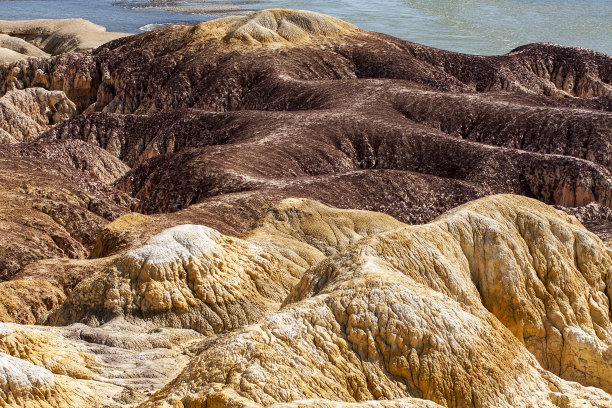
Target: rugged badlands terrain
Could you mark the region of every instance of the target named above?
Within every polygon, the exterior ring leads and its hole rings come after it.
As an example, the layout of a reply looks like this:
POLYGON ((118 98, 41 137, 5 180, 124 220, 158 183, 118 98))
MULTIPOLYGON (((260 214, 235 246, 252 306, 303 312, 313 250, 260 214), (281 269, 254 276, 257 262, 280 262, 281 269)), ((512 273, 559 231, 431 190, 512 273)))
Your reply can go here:
POLYGON ((423 407, 612 407, 612 245, 605 240, 612 237, 612 56, 547 43, 526 45, 501 56, 472 56, 439 50, 359 29, 343 21, 307 11, 265 10, 249 16, 226 18, 191 26, 174 26, 134 36, 112 33, 82 20, 0 23, 0 251, 0 406, 15 407, 423 407))

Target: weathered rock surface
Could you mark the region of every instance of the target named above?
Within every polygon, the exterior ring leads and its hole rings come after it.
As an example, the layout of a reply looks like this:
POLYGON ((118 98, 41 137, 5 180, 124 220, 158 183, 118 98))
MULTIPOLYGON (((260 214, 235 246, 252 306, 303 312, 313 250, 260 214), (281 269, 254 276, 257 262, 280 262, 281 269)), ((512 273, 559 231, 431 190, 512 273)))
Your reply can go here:
POLYGON ((49 55, 35 46, 20 38, 12 37, 5 34, 0 34, 0 63, 10 63, 18 60, 30 57, 47 56, 49 55))
POLYGON ((1 248, 0 253, 0 320, 33 324, 50 310, 60 305, 76 284, 108 263, 107 259, 87 261, 81 259, 88 257, 95 244, 98 231, 110 221, 127 212, 132 204, 131 198, 108 185, 129 169, 119 160, 97 147, 80 141, 73 140, 48 143, 25 143, 7 144, 0 146, 0 188, 1 192, 0 211, 1 248))
POLYGON ((60 91, 48 91, 42 88, 28 88, 30 89, 9 92, 0 98, 0 143, 32 142, 44 131, 76 114, 76 106, 60 91))
POLYGON ((25 265, 8 281, 0 282, 0 320, 4 322, 13 322, 25 324, 34 324, 45 319, 49 311, 60 306, 65 300, 67 296, 80 281, 91 276, 106 267, 114 258, 106 258, 91 260, 85 259, 51 258, 32 262, 25 265))
POLYGON ((49 328, 37 326, 24 326, 2 323, 0 344, 0 363, 3 367, 4 381, 0 380, 2 391, 0 397, 4 406, 48 407, 106 407, 129 406, 151 394, 151 390, 159 388, 186 365, 188 357, 181 352, 199 336, 193 331, 165 329, 149 333, 120 321, 116 321, 95 329, 80 324, 65 328, 49 328))
POLYGON ((118 176, 125 170, 117 160, 95 147, 82 142, 46 144, 41 149, 39 144, 0 145, 0 189, 1 193, 0 208, 0 229, 2 233, 0 239, 0 279, 7 280, 27 264, 36 260, 56 257, 85 258, 93 247, 98 230, 111 220, 126 212, 132 202, 131 198, 107 185, 108 179, 118 176))
POLYGON ((47 323, 63 325, 79 322, 98 324, 120 316, 131 321, 143 319, 155 326, 189 328, 207 335, 224 332, 255 322, 278 308, 292 286, 307 268, 316 264, 328 256, 368 235, 403 225, 389 216, 361 211, 350 211, 333 209, 312 201, 293 199, 279 203, 241 239, 224 236, 214 229, 195 225, 182 225, 165 230, 151 238, 144 246, 119 257, 105 270, 80 284, 65 303, 51 314, 47 323))
MULTIPOLYGON (((449 212, 427 225, 407 226, 383 214, 334 209, 306 199, 288 199, 271 208, 241 239, 228 237, 204 226, 179 226, 161 232, 140 248, 114 258, 93 277, 82 281, 48 320, 54 323, 87 322, 61 328, 9 325, 11 334, 0 340, 0 351, 50 372, 54 383, 67 384, 52 393, 59 403, 46 396, 49 406, 59 406, 69 399, 79 406, 94 406, 91 401, 106 401, 111 407, 139 403, 144 407, 257 406, 385 407, 492 406, 608 407, 612 404, 609 353, 612 342, 610 312, 612 251, 574 218, 533 199, 503 194, 474 201, 449 212), (180 327, 193 327, 209 337, 203 338, 180 327), (143 376, 144 370, 156 370, 153 377, 143 376)), ((127 226, 146 221, 149 217, 130 215, 115 222, 127 226)))
MULTIPOLYGON (((612 201, 612 57, 552 44, 529 44, 503 56, 483 57, 452 53, 361 30, 342 21, 311 12, 270 10, 191 26, 177 26, 112 41, 95 50, 23 59, 0 67, 0 245, 0 320, 48 326, 2 325, 0 340, 0 405, 65 407, 126 406, 187 408, 224 406, 331 407, 612 407, 612 247, 584 228, 572 214, 604 238, 609 231, 612 201)), ((89 47, 62 22, 51 28, 13 27, 9 33, 52 53, 89 47)), ((11 39, 11 53, 34 52, 11 39)), ((81 28, 98 30, 79 20, 81 28)))
POLYGON ((191 206, 217 207, 241 194, 247 206, 261 199, 269 204, 287 197, 310 197, 335 206, 387 212, 405 222, 425 222, 461 203, 492 193, 516 193, 566 207, 580 207, 593 201, 611 206, 610 161, 612 59, 604 54, 549 44, 531 44, 499 57, 470 56, 433 49, 371 32, 314 13, 270 10, 243 17, 216 20, 193 27, 177 26, 108 43, 93 52, 14 64, 4 77, 5 90, 28 87, 39 81, 48 89, 63 90, 79 109, 91 113, 77 116, 43 134, 42 140, 78 138, 101 146, 133 168, 116 186, 140 200, 138 211, 148 214, 181 210, 191 206))
POLYGON ((584 229, 575 219, 533 200, 514 196, 494 196, 461 206, 427 225, 401 227, 364 238, 309 269, 284 302, 283 308, 254 325, 210 339, 195 347, 199 355, 182 373, 143 406, 261 406, 314 398, 349 402, 411 397, 427 399, 445 406, 610 406, 612 398, 603 391, 565 382, 562 378, 611 391, 608 351, 612 342, 609 310, 611 253, 598 238, 584 229))
POLYGON ((27 58, 25 55, 7 48, 0 47, 0 63, 10 63, 21 60, 27 58))

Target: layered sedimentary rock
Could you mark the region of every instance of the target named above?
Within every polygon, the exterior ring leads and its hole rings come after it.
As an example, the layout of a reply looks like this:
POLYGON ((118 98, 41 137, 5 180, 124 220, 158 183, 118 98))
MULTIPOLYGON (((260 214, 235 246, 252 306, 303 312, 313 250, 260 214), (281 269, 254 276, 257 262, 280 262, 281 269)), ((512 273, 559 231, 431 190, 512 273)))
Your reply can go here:
POLYGON ((1 249, 0 254, 0 315, 3 321, 13 321, 23 323, 33 323, 53 308, 59 306, 76 284, 101 266, 106 264, 106 260, 76 261, 88 257, 95 245, 98 231, 110 221, 127 212, 133 203, 133 199, 108 185, 127 172, 127 166, 97 147, 80 141, 73 140, 50 143, 19 143, 0 146, 1 191, 0 210, 1 249))
POLYGON ((95 260, 64 258, 52 258, 29 262, 24 266, 7 281, 0 282, 0 320, 4 322, 13 322, 25 324, 34 324, 45 319, 49 311, 60 306, 78 283, 105 268, 114 258, 93 259, 95 260))
MULTIPOLYGON (((526 45, 504 56, 482 57, 452 53, 361 30, 349 24, 314 13, 276 10, 257 12, 251 16, 216 20, 193 27, 177 26, 112 42, 90 53, 63 56, 47 61, 19 62, 4 74, 4 89, 27 87, 39 82, 49 89, 63 90, 79 109, 90 113, 76 116, 44 134, 41 139, 76 138, 97 144, 133 168, 116 186, 140 200, 139 212, 154 213, 193 209, 184 222, 210 222, 194 215, 199 206, 202 214, 214 207, 235 205, 237 193, 248 207, 263 200, 268 205, 285 197, 306 196, 337 206, 383 211, 407 222, 426 222, 456 205, 491 193, 514 193, 534 197, 551 204, 577 208, 593 201, 610 206, 610 155, 612 63, 610 57, 586 50, 547 44, 526 45)), ((239 233, 263 213, 259 212, 240 225, 239 233)))
MULTIPOLYGON (((334 18, 303 11, 271 10, 189 26, 177 26, 112 41, 95 50, 23 59, 0 67, 0 191, 0 320, 5 321, 0 338, 0 406, 281 407, 387 407, 612 406, 611 247, 581 225, 605 237, 609 235, 612 199, 612 58, 591 51, 548 44, 530 44, 502 56, 470 56, 433 49, 358 28, 334 18)), ((86 47, 57 23, 56 32, 12 28, 11 34, 53 53, 86 47)), ((12 53, 34 52, 21 42, 10 40, 12 53)))

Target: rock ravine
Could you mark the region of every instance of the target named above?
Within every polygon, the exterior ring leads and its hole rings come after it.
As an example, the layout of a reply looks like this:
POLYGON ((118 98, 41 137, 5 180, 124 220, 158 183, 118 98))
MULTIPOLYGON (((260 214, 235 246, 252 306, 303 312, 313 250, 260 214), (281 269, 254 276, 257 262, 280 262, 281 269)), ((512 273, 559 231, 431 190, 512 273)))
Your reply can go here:
POLYGON ((500 56, 477 56, 454 53, 363 30, 339 19, 307 11, 273 9, 186 26, 174 25, 137 35, 115 34, 82 19, 0 22, 0 407, 279 408, 612 407, 612 244, 612 145, 612 57, 585 49, 543 43, 526 45, 500 56))

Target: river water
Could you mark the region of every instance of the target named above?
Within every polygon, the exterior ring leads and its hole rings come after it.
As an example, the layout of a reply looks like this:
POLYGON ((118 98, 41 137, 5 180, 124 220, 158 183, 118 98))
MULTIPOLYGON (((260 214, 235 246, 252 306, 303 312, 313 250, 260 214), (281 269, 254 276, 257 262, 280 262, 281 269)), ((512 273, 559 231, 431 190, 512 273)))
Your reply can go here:
POLYGON ((82 17, 104 26, 110 31, 139 32, 171 23, 190 23, 267 8, 284 8, 305 9, 322 12, 351 22, 362 28, 385 33, 419 43, 444 49, 475 54, 500 54, 527 43, 547 41, 568 45, 586 47, 612 55, 612 0, 350 0, 252 0, 232 2, 177 0, 0 0, 0 19, 24 19, 82 17))

